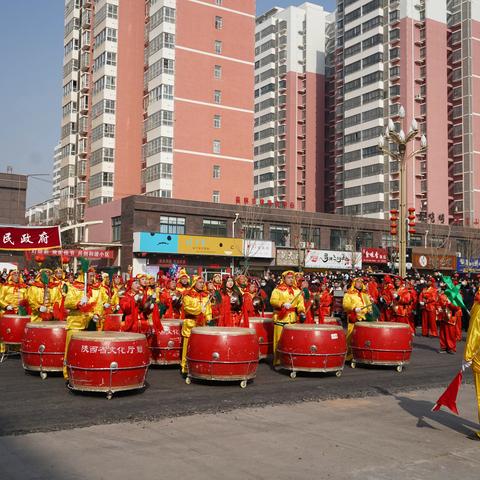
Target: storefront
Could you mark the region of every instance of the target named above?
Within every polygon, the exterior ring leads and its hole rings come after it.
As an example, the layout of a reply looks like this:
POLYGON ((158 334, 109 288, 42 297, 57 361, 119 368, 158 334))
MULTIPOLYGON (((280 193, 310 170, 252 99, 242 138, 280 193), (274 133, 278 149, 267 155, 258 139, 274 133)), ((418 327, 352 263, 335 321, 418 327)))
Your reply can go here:
POLYGON ((274 253, 274 246, 272 242, 254 240, 245 242, 241 239, 224 237, 214 237, 174 234, 165 234, 153 232, 135 232, 133 247, 133 274, 146 273, 154 275, 160 270, 166 270, 173 265, 180 268, 184 268, 191 274, 201 272, 208 279, 216 273, 222 274, 243 271, 248 267, 249 271, 263 269, 271 264, 274 253))
POLYGON ((362 253, 356 252, 335 251, 325 250, 306 250, 305 257, 305 268, 315 270, 329 271, 342 270, 362 269, 362 253))
POLYGON ((380 270, 384 271, 387 270, 389 261, 388 256, 388 250, 381 248, 377 248, 370 247, 366 248, 362 248, 362 264, 364 270, 380 270))
POLYGON ((456 256, 448 254, 435 254, 415 252, 412 255, 412 265, 414 269, 421 271, 427 271, 431 272, 440 271, 448 271, 452 272, 457 270, 457 260, 456 256))

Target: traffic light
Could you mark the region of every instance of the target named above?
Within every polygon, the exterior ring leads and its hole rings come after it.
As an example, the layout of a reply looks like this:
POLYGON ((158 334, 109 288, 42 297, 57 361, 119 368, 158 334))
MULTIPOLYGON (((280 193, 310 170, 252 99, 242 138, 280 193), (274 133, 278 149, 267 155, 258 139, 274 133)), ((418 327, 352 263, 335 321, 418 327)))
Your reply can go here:
POLYGON ((394 209, 393 209, 391 210, 390 211, 390 233, 393 237, 397 235, 398 221, 398 210, 394 209))
POLYGON ((411 207, 407 209, 409 213, 408 218, 408 233, 411 234, 415 234, 416 232, 415 228, 416 224, 415 222, 416 218, 415 213, 415 208, 411 207))

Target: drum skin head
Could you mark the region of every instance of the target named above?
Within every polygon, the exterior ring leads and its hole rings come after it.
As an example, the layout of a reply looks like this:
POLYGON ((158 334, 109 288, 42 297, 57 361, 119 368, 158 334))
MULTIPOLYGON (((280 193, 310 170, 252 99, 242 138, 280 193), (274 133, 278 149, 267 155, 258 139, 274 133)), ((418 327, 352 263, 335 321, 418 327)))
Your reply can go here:
POLYGON ((329 330, 334 331, 343 330, 343 328, 337 325, 323 324, 300 324, 288 324, 284 326, 284 329, 289 330, 297 330, 310 331, 329 330))
POLYGON ((72 339, 84 340, 113 341, 130 341, 143 340, 145 339, 145 335, 137 333, 126 332, 92 331, 75 331, 72 336, 72 339))
POLYGON ((194 327, 191 332, 197 334, 210 335, 255 335, 255 330, 251 328, 231 327, 194 327))
POLYGON ((53 328, 60 328, 65 329, 66 327, 66 323, 62 321, 44 321, 40 322, 33 322, 27 323, 26 328, 38 328, 42 329, 53 328))
POLYGON ((365 322, 361 321, 355 323, 355 327, 379 328, 400 328, 398 329, 410 328, 409 325, 403 323, 393 322, 365 322))

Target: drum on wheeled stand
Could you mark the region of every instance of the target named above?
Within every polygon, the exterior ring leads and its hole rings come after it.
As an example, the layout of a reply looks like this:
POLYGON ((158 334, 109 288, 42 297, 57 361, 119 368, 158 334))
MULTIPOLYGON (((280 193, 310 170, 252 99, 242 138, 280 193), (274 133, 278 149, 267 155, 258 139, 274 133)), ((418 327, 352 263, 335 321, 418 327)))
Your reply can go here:
POLYGON ((281 368, 291 371, 290 376, 295 379, 297 371, 306 372, 335 372, 338 377, 342 374, 347 350, 345 333, 342 327, 337 325, 313 324, 286 324, 283 329, 277 348, 277 352, 281 368))
POLYGON ((412 351, 412 334, 408 324, 392 322, 356 322, 352 333, 351 342, 352 360, 351 367, 355 368, 356 364, 362 364, 384 366, 395 366, 398 372, 402 371, 404 366, 409 363, 412 351))
POLYGON ((187 350, 187 365, 188 371, 186 383, 190 383, 191 378, 206 380, 223 381, 239 381, 242 388, 246 387, 247 381, 255 377, 259 361, 259 346, 256 331, 250 328, 226 327, 194 327, 191 332, 187 350))
POLYGON ((14 314, 5 314, 0 317, 0 342, 5 345, 5 352, 0 353, 0 364, 10 355, 19 355, 20 353, 21 345, 24 337, 26 324, 30 322, 30 316, 25 316, 14 314))
POLYGON ((148 338, 150 353, 151 364, 156 365, 179 365, 181 362, 183 337, 181 335, 182 321, 175 319, 161 319, 163 330, 155 333, 148 338))

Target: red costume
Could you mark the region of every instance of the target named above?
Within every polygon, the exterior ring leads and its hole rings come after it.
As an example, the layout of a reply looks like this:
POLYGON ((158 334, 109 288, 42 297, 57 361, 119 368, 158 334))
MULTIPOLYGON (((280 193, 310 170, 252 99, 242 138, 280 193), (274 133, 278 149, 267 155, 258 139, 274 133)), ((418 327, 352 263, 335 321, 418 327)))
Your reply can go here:
POLYGON ((436 322, 436 316, 438 296, 438 292, 436 288, 432 286, 429 286, 420 292, 419 301, 422 308, 422 336, 429 336, 437 337, 438 335, 437 327, 436 322))
POLYGON ((461 310, 460 307, 457 307, 450 303, 446 295, 443 293, 438 297, 437 306, 437 310, 439 325, 439 331, 440 351, 456 352, 456 346, 457 332, 456 323, 457 319, 456 315, 457 309, 461 310))
MULTIPOLYGON (((409 312, 411 301, 412 301, 410 293, 407 287, 400 285, 397 290, 392 291, 392 306, 391 321, 396 322, 402 323, 409 324, 409 312)), ((414 333, 414 329, 412 329, 412 333, 414 333)))
POLYGON ((319 297, 318 318, 318 324, 324 324, 324 318, 331 316, 331 312, 333 301, 333 296, 327 287, 326 289, 321 292, 319 297))

